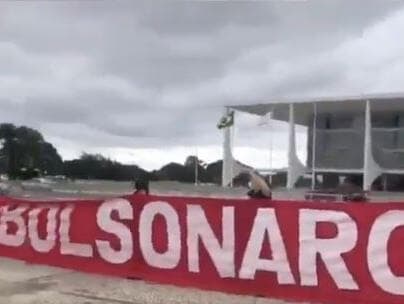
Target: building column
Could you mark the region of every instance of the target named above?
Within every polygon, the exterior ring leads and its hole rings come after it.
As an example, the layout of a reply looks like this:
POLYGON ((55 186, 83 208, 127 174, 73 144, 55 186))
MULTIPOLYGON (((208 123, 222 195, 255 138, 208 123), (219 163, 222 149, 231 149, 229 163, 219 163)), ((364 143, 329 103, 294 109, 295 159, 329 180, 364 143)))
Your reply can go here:
POLYGON ((371 112, 370 101, 368 99, 366 102, 365 117, 365 121, 364 144, 364 162, 363 173, 364 171, 363 178, 363 191, 367 191, 371 190, 371 186, 373 182, 378 176, 382 174, 382 170, 380 166, 376 162, 374 159, 372 149, 372 133, 371 116, 371 112))
MULTIPOLYGON (((233 158, 232 154, 231 133, 231 128, 233 127, 226 127, 224 128, 223 129, 223 153, 222 176, 222 187, 225 187, 232 186, 233 172, 233 158)), ((230 113, 230 109, 226 107, 225 112, 225 116, 228 116, 230 113)))
POLYGON ((299 177, 304 174, 305 168, 298 158, 296 152, 295 128, 294 109, 294 104, 289 104, 289 137, 288 156, 287 189, 293 189, 299 177))

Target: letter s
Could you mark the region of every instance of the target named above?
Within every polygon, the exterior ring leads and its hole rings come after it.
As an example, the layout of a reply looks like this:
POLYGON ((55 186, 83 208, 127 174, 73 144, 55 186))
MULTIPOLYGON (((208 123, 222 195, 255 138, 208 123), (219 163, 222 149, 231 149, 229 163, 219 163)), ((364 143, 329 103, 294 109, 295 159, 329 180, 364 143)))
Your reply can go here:
POLYGON ((121 247, 118 251, 112 248, 109 241, 96 240, 96 246, 102 258, 107 261, 114 264, 121 264, 127 262, 133 256, 133 241, 130 229, 124 224, 113 220, 111 217, 113 210, 118 212, 119 219, 128 220, 133 220, 133 209, 129 201, 121 198, 105 201, 99 208, 97 214, 97 223, 100 228, 106 232, 116 235, 120 241, 121 247))

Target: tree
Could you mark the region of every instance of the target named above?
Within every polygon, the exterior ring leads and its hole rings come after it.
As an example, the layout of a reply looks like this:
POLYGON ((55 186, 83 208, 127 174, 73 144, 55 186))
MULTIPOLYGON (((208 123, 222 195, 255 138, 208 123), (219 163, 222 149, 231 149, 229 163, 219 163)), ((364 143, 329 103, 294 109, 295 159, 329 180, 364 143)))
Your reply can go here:
POLYGON ((118 180, 127 181, 140 178, 149 180, 153 180, 156 178, 152 174, 142 169, 135 165, 125 165, 115 161, 113 161, 99 154, 93 154, 83 153, 79 159, 64 162, 64 171, 67 176, 71 178, 86 179, 118 180))
POLYGON ((12 124, 0 124, 0 139, 2 142, 0 149, 0 170, 8 174, 9 178, 18 178, 23 176, 27 176, 27 172, 36 172, 52 174, 62 174, 63 164, 61 157, 53 146, 45 141, 42 135, 37 131, 24 126, 18 127, 12 124))

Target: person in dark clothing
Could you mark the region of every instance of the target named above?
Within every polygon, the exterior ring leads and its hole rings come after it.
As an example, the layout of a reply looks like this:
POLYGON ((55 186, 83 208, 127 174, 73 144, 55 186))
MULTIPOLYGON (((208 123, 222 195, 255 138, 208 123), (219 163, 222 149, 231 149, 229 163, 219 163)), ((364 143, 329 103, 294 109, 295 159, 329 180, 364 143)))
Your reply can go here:
POLYGON ((359 185, 356 184, 352 179, 353 178, 346 177, 343 182, 343 183, 339 185, 336 189, 336 192, 342 194, 344 197, 344 201, 367 201, 367 197, 366 194, 359 185))
POLYGON ((142 179, 137 179, 136 181, 135 179, 134 186, 135 190, 134 194, 144 194, 149 195, 149 181, 142 179))

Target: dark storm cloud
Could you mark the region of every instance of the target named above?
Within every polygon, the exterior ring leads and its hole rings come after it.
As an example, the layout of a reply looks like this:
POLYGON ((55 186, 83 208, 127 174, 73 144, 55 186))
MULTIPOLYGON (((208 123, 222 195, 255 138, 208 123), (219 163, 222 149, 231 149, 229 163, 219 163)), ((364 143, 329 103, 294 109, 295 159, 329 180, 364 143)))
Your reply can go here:
MULTIPOLYGON (((220 2, 123 2, 118 1, 52 2, 0 2, 0 120, 28 124, 40 128, 49 137, 70 140, 84 149, 89 145, 104 147, 122 146, 134 148, 219 143, 220 135, 214 126, 221 115, 221 105, 268 100, 279 97, 358 93, 377 90, 392 90, 399 86, 404 70, 400 21, 404 18, 403 1, 379 1, 220 2)), ((259 143, 259 139, 254 139, 255 120, 241 119, 245 127, 251 126, 251 131, 240 132, 239 145, 259 143)))

